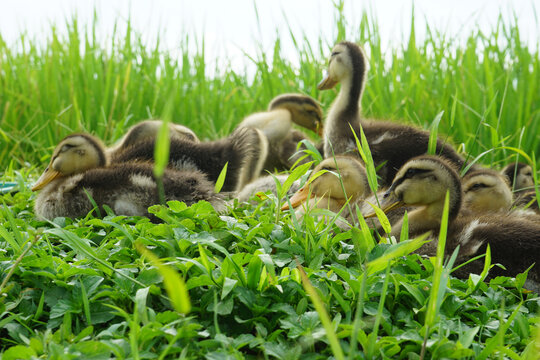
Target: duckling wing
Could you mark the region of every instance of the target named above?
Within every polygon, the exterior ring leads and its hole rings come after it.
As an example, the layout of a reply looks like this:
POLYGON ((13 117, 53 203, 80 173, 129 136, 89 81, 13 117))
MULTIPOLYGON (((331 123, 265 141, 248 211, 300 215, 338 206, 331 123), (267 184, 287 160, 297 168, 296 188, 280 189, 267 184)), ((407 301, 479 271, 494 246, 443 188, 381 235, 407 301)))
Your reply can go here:
MULTIPOLYGON (((245 173, 252 171, 253 163, 257 163, 257 159, 262 156, 266 156, 257 131, 253 129, 239 129, 228 138, 211 142, 197 143, 180 139, 170 139, 169 166, 177 170, 198 170, 205 174, 210 181, 216 182, 223 168, 227 163, 227 173, 222 191, 231 191, 236 190, 246 177, 250 179, 250 175, 245 173)), ((153 161, 155 142, 153 138, 128 148, 114 156, 111 162, 118 163, 137 160, 146 161, 153 161)))
MULTIPOLYGON (((387 185, 391 183, 397 172, 407 161, 414 157, 425 154, 428 152, 429 134, 422 130, 409 126, 386 122, 377 122, 362 122, 362 126, 371 150, 374 162, 377 166, 384 163, 383 169, 379 172, 382 178, 382 182, 387 185)), ((458 170, 464 165, 464 159, 448 144, 438 139, 436 149, 436 154, 445 158, 455 165, 458 170)))

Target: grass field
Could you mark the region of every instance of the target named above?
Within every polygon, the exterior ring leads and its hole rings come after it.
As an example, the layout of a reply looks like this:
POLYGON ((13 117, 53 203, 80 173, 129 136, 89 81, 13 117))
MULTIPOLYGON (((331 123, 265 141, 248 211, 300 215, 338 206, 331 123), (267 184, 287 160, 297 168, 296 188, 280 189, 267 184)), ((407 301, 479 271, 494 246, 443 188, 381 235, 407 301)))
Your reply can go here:
MULTIPOLYGON (((449 276, 452 265, 410 254, 422 239, 399 242, 377 241, 365 227, 342 231, 306 216, 301 224, 279 209, 279 200, 271 197, 254 205, 236 203, 226 214, 217 214, 207 202, 189 207, 176 202, 151 208, 162 223, 156 225, 143 218, 114 216, 38 221, 32 211, 34 196, 27 187, 45 166, 56 143, 68 133, 87 130, 112 144, 129 126, 143 119, 166 116, 193 129, 203 140, 227 135, 245 115, 265 109, 272 97, 288 91, 312 95, 327 109, 337 92, 320 92, 315 89, 333 44, 310 44, 304 38, 292 36, 301 57, 299 68, 280 57, 280 39, 276 39, 273 53, 259 53, 251 58, 257 70, 253 75, 220 67, 215 78, 207 75, 219 66, 208 61, 202 48, 195 54, 186 51, 190 36, 185 37, 183 56, 177 60, 157 47, 149 49, 130 28, 124 38, 113 37, 108 44, 97 43, 93 30, 81 34, 74 20, 65 38, 52 27, 49 42, 43 46, 23 37, 18 45, 10 48, 0 39, 0 165, 0 180, 19 182, 19 192, 0 196, 0 359, 208 358, 359 359, 538 359, 540 351, 539 296, 522 288, 526 275, 483 282, 485 274, 461 280, 449 276)), ((336 40, 349 39, 363 45, 370 59, 369 77, 362 103, 365 116, 403 121, 427 128, 442 110, 438 134, 449 138, 464 153, 486 165, 502 166, 519 155, 534 162, 540 151, 540 57, 537 49, 522 44, 517 25, 500 23, 490 34, 472 33, 464 44, 444 34, 433 33, 423 42, 412 37, 389 53, 382 53, 377 26, 364 17, 359 29, 350 27, 338 15, 336 40)))

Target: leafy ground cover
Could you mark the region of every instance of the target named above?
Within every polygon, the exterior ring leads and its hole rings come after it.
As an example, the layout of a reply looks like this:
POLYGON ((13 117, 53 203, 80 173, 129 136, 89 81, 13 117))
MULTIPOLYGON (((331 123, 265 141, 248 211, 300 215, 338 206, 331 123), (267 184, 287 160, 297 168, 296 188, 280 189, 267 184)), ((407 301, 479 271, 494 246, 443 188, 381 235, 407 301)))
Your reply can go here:
MULTIPOLYGON (((178 201, 151 208, 162 222, 154 225, 148 219, 107 215, 100 219, 90 215, 82 219, 60 218, 48 223, 35 218, 32 210, 34 195, 27 189, 60 137, 70 132, 88 130, 112 142, 131 124, 171 109, 170 117, 191 127, 202 137, 213 138, 227 134, 245 114, 263 109, 272 97, 283 92, 303 91, 328 106, 336 93, 319 93, 314 89, 332 44, 318 44, 318 49, 296 38, 302 61, 297 69, 281 58, 279 38, 271 55, 262 52, 252 59, 258 68, 253 77, 222 68, 218 78, 207 77, 204 50, 194 56, 185 52, 180 64, 157 48, 148 50, 132 31, 123 39, 114 39, 109 49, 95 42, 92 32, 81 34, 74 22, 66 39, 53 34, 44 49, 23 38, 20 50, 10 49, 0 40, 1 135, 0 160, 4 171, 0 179, 18 182, 19 192, 0 195, 0 348, 2 359, 209 358, 415 359, 426 358, 503 359, 538 359, 540 297, 523 289, 525 275, 484 281, 485 274, 460 281, 450 275, 452 265, 410 254, 423 240, 377 240, 363 224, 346 232, 308 215, 300 222, 279 209, 281 200, 271 196, 254 204, 233 203, 225 214, 217 214, 207 202, 187 207, 178 201)), ((375 27, 365 17, 359 29, 352 29, 339 17, 336 38, 356 40, 367 48, 371 63, 370 76, 362 106, 367 116, 400 119, 426 127, 444 110, 437 132, 450 137, 474 157, 488 151, 479 161, 495 165, 512 160, 515 146, 533 159, 538 143, 539 61, 538 52, 521 44, 517 27, 501 23, 491 34, 473 34, 463 46, 443 35, 433 35, 419 44, 413 35, 402 48, 383 55, 375 27)))

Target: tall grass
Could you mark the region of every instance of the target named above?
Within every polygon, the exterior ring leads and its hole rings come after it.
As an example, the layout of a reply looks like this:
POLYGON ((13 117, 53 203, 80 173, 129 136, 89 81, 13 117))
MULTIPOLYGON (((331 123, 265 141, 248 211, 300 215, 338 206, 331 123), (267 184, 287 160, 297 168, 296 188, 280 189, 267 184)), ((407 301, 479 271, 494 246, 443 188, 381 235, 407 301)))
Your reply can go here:
MULTIPOLYGON (((99 18, 86 30, 82 30, 75 18, 64 25, 68 31, 60 31, 53 26, 46 44, 39 44, 23 35, 16 45, 8 46, 0 36, 0 161, 5 168, 13 156, 20 168, 27 163, 39 165, 50 150, 64 135, 76 131, 90 131, 110 143, 119 138, 128 126, 140 120, 162 116, 167 102, 172 101, 172 121, 188 125, 202 138, 216 138, 228 134, 245 115, 264 109, 273 97, 284 92, 302 92, 317 98, 327 110, 337 92, 317 92, 316 86, 332 45, 320 40, 314 45, 305 38, 296 38, 292 31, 277 36, 272 53, 246 54, 255 69, 253 75, 211 62, 205 56, 204 41, 199 42, 195 53, 188 51, 192 37, 186 33, 181 44, 181 55, 178 59, 163 51, 158 38, 155 46, 149 48, 127 22, 125 36, 112 35, 109 45, 95 40, 99 18), (299 66, 293 67, 290 61, 281 56, 281 44, 287 35, 299 49, 299 66)), ((517 19, 510 23, 499 21, 489 34, 473 31, 463 45, 451 36, 433 31, 427 24, 427 39, 420 41, 415 37, 414 20, 410 38, 399 47, 384 52, 380 39, 378 25, 365 14, 357 27, 348 24, 339 5, 336 12, 336 41, 347 38, 363 45, 370 59, 369 77, 362 103, 365 116, 413 123, 426 128, 440 112, 444 111, 438 130, 441 137, 448 137, 473 156, 500 145, 519 147, 528 153, 535 151, 539 155, 540 93, 540 63, 537 49, 530 48, 521 41, 517 19)), ((481 161, 490 165, 507 161, 512 152, 502 149, 488 153, 481 161)))

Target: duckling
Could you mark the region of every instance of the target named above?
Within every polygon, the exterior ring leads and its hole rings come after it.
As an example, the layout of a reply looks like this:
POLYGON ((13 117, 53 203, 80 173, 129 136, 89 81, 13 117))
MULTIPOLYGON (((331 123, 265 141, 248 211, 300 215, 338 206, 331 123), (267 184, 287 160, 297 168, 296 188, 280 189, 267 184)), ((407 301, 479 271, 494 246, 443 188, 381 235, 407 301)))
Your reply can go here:
MULTIPOLYGON (((163 123, 161 120, 146 120, 136 124, 129 128, 125 135, 117 142, 117 144, 107 149, 106 152, 110 158, 115 153, 134 145, 143 140, 151 138, 155 139, 163 123)), ((196 135, 189 127, 174 123, 168 123, 169 127, 169 133, 171 138, 188 140, 197 143, 201 142, 196 135)))
MULTIPOLYGON (((374 162, 377 166, 384 164, 379 174, 383 185, 389 185, 397 171, 406 161, 416 156, 427 153, 430 133, 413 127, 390 122, 372 121, 365 120, 361 117, 359 104, 365 84, 367 61, 362 49, 354 43, 345 41, 339 43, 333 48, 328 64, 327 76, 319 84, 317 89, 322 90, 331 89, 341 82, 341 88, 337 97, 331 106, 326 120, 324 134, 324 157, 330 157, 334 154, 358 154, 356 143, 352 130, 360 139, 360 127, 362 127, 370 147, 374 162)), ((438 140, 435 152, 447 158, 459 167, 463 167, 464 161, 450 145, 438 140)))
MULTIPOLYGON (((362 200, 370 194, 370 190, 365 169, 361 162, 356 158, 348 156, 337 155, 335 158, 328 158, 324 160, 315 167, 307 183, 294 194, 290 199, 290 203, 293 208, 296 208, 307 203, 309 208, 321 208, 328 209, 334 212, 339 212, 343 207, 349 198, 352 203, 362 200)), ((285 204, 282 208, 283 211, 289 209, 289 204, 285 204)))
POLYGON ((513 162, 504 167, 501 171, 501 174, 507 178, 510 183, 512 190, 517 193, 525 191, 534 187, 534 180, 532 172, 532 167, 527 164, 519 162, 513 162))
MULTIPOLYGON (((338 155, 333 158, 328 158, 322 161, 312 172, 305 186, 297 190, 289 200, 292 206, 296 211, 297 216, 303 215, 306 208, 323 208, 337 213, 342 209, 349 198, 350 207, 346 207, 341 211, 341 216, 351 223, 356 223, 356 207, 363 214, 368 214, 373 211, 372 204, 378 204, 378 199, 382 199, 384 191, 372 194, 368 181, 366 170, 361 162, 356 157, 338 155), (323 175, 317 175, 321 170, 327 170, 323 175)), ((402 218, 407 208, 402 208, 391 212, 386 215, 391 223, 402 218)), ((371 219, 367 223, 379 232, 383 229, 378 219, 371 219)), ((283 205, 282 210, 289 210, 289 203, 283 205)))
MULTIPOLYGON (((240 190, 243 186, 259 176, 266 157, 267 151, 267 143, 266 138, 262 132, 256 129, 246 128, 239 128, 227 138, 215 141, 196 143, 185 139, 171 138, 169 158, 169 167, 178 170, 190 169, 199 171, 207 175, 209 181, 216 182, 223 168, 227 164, 226 178, 222 190, 227 192, 240 190)), ((123 149, 112 155, 111 164, 133 161, 153 161, 154 155, 155 140, 151 138, 139 142, 133 146, 123 149)))
MULTIPOLYGON (((540 259, 540 224, 515 217, 510 214, 474 216, 460 214, 463 195, 459 176, 451 163, 441 157, 429 156, 420 156, 410 160, 399 170, 388 192, 396 200, 384 206, 385 211, 404 204, 418 207, 410 212, 408 218, 410 236, 416 236, 431 230, 434 238, 439 231, 446 193, 449 192, 449 221, 446 250, 449 255, 459 244, 460 248, 458 260, 462 261, 484 253, 488 244, 490 245, 493 263, 499 263, 505 266, 506 270, 495 267, 490 270, 490 276, 514 276, 523 271, 540 259)), ((477 260, 457 272, 457 276, 468 277, 469 272, 482 272, 483 260, 477 260)), ((529 273, 529 287, 540 290, 540 267, 537 263, 529 273)), ((422 252, 435 255, 436 240, 422 252)), ((397 223, 392 226, 392 232, 398 235, 401 224, 397 223)))
POLYGON ((529 210, 533 211, 535 214, 540 215, 540 208, 537 199, 536 191, 534 190, 524 191, 519 193, 512 205, 512 208, 516 209, 520 209, 529 210))
POLYGON ((288 170, 302 155, 297 152, 297 147, 301 140, 309 140, 306 135, 299 131, 292 128, 293 123, 315 132, 320 135, 322 130, 322 110, 317 102, 312 98, 308 96, 300 94, 283 94, 274 98, 270 103, 266 112, 261 112, 253 114, 245 118, 238 126, 238 128, 245 127, 260 129, 268 139, 269 145, 268 155, 263 170, 272 172, 276 171, 288 170))
MULTIPOLYGON (((121 163, 107 167, 108 163, 105 148, 99 139, 87 134, 72 134, 63 139, 54 150, 50 163, 31 189, 34 191, 41 190, 36 198, 35 212, 38 217, 49 219, 60 217, 85 217, 94 207, 93 200, 103 214, 103 205, 109 206, 117 215, 150 216, 147 210, 149 206, 159 203, 158 187, 153 172, 153 165, 149 163, 121 163)), ((162 178, 165 200, 178 200, 190 205, 200 200, 208 200, 219 212, 226 207, 221 195, 215 193, 213 184, 207 180, 204 174, 195 170, 178 171, 166 169, 162 178)))
POLYGON ((463 206, 474 214, 479 214, 493 212, 502 212, 509 211, 512 205, 513 197, 507 178, 502 175, 497 171, 489 169, 480 169, 468 173, 462 178, 463 200, 463 206))

